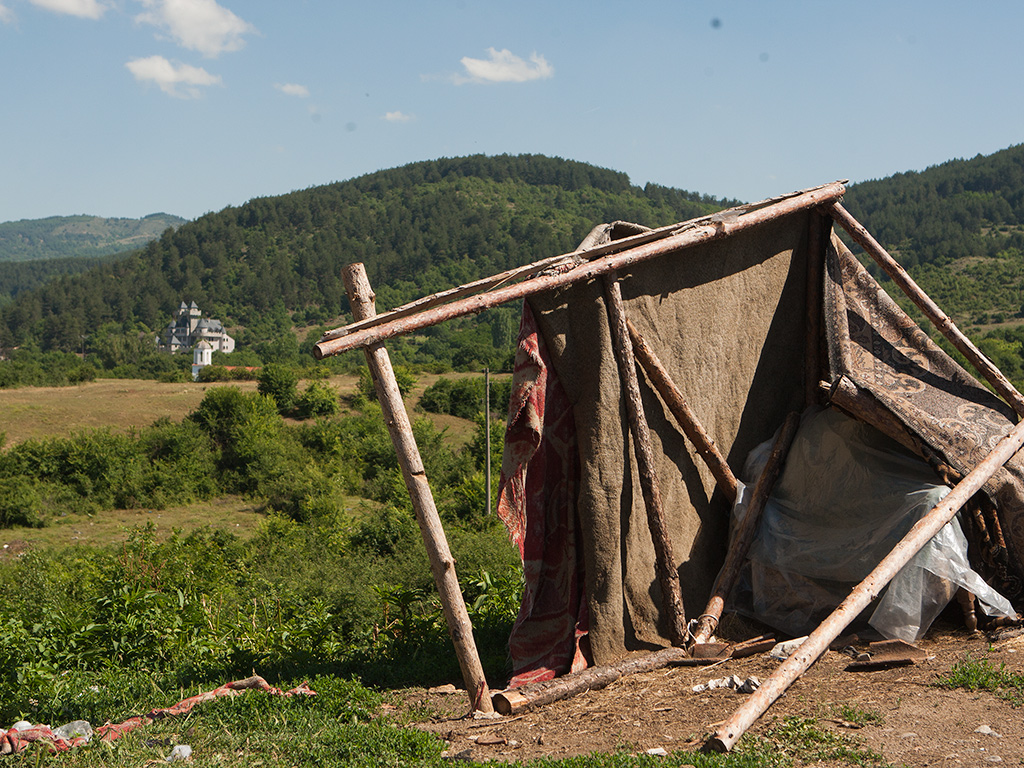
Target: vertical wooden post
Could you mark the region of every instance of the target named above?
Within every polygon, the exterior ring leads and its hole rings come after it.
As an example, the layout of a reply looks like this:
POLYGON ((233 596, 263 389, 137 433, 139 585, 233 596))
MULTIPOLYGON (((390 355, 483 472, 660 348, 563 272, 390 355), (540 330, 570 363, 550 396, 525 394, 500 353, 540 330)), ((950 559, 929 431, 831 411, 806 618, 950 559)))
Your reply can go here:
POLYGON ((686 638, 686 622, 678 571, 675 564, 654 462, 649 426, 646 420, 640 393, 633 349, 628 330, 617 274, 613 272, 604 275, 605 296, 611 324, 611 334, 622 381, 626 409, 638 465, 641 487, 656 557, 657 576, 662 590, 669 627, 670 638, 675 646, 683 645, 686 638))
MULTIPOLYGON (((469 618, 456 575, 455 566, 425 473, 422 461, 388 354, 381 342, 367 345, 364 350, 387 427, 396 450, 404 479, 410 495, 430 561, 433 575, 473 709, 488 712, 493 711, 490 694, 476 647, 469 618)), ((374 297, 363 264, 357 263, 346 266, 342 274, 355 320, 361 320, 375 316, 374 297)))
POLYGON ((491 492, 491 484, 492 480, 491 475, 491 424, 489 399, 489 368, 485 368, 484 412, 485 439, 485 449, 486 453, 485 464, 485 483, 486 505, 486 512, 489 517, 492 503, 491 492))
POLYGON ((816 210, 812 210, 810 216, 807 261, 806 306, 807 332, 805 344, 805 406, 811 406, 818 402, 820 395, 818 387, 821 376, 821 329, 823 282, 826 245, 828 241, 827 233, 831 230, 831 219, 816 210))

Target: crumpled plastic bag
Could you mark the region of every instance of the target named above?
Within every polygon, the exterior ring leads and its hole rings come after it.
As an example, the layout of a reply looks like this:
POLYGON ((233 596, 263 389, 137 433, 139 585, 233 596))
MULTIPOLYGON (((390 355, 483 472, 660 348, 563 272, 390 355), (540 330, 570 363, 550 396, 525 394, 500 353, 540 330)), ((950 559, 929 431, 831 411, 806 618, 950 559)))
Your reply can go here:
MULTIPOLYGON (((805 413, 781 474, 759 522, 745 583, 733 594, 740 610, 793 636, 810 633, 893 548, 908 530, 949 492, 926 463, 874 429, 833 410, 812 409, 805 413)), ((957 519, 952 520, 903 568, 881 595, 868 623, 886 638, 915 642, 955 594, 958 586, 975 594, 987 616, 1015 616, 1009 601, 985 583, 968 563, 966 538, 957 519)), ((751 452, 742 475, 753 483, 762 471, 773 441, 768 441, 751 452)), ((743 489, 733 510, 734 520, 742 519, 753 487, 743 489)))

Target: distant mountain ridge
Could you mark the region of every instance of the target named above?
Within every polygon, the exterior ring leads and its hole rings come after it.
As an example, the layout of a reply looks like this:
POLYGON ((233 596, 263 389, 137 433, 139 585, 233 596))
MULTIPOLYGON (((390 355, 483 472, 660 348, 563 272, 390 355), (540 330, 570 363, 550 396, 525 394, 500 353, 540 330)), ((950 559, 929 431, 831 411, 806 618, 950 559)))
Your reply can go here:
POLYGON ((187 222, 184 218, 164 213, 154 213, 138 219, 126 218, 106 218, 88 215, 60 216, 0 223, 0 261, 30 261, 50 259, 97 257, 133 250, 160 236, 168 228, 175 229, 187 222))

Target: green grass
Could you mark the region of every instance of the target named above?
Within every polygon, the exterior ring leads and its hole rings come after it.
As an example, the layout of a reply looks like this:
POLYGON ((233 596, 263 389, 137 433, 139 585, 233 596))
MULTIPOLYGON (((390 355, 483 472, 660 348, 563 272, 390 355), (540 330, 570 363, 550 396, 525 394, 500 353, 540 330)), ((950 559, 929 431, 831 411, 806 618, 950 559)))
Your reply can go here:
POLYGON ((968 655, 937 681, 936 686, 949 689, 960 688, 970 691, 984 691, 989 692, 1006 701, 1016 708, 1024 704, 1024 674, 1007 671, 1004 665, 995 666, 989 658, 976 659, 968 655))
MULTIPOLYGON (((189 744, 196 764, 223 766, 317 766, 347 768, 378 766, 414 766, 428 768, 452 765, 442 754, 446 744, 431 734, 403 725, 409 720, 402 708, 385 718, 381 706, 385 697, 354 680, 327 675, 309 680, 317 696, 276 697, 256 690, 199 704, 189 714, 158 720, 112 742, 95 742, 64 754, 52 755, 41 745, 34 745, 11 763, 17 765, 91 766, 129 767, 165 760, 175 745, 189 744)), ((728 755, 681 751, 662 757, 621 752, 556 759, 536 759, 526 764, 540 768, 678 768, 687 764, 700 768, 782 768, 814 762, 837 763, 877 768, 887 765, 881 757, 852 738, 823 730, 811 719, 785 718, 760 736, 749 735, 728 755)), ((124 672, 103 677, 77 676, 64 690, 69 703, 90 699, 84 709, 97 725, 108 715, 115 720, 170 704, 201 689, 164 687, 143 673, 124 672)), ((295 686, 297 679, 279 683, 282 688, 295 686)))

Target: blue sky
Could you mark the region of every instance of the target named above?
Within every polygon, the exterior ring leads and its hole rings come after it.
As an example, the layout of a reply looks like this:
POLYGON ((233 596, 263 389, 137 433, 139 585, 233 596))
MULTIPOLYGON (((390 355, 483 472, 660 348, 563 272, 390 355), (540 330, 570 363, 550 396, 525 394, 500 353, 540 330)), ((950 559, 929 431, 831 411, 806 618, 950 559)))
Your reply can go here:
POLYGON ((552 2, 269 0, 0 0, 0 221, 82 213, 134 217, 161 211, 192 218, 259 196, 276 195, 421 160, 470 154, 535 153, 578 160, 624 172, 639 186, 647 182, 751 201, 840 178, 860 181, 998 150, 1024 141, 1024 57, 1019 39, 1024 23, 1022 2, 794 2, 780 1, 552 2))

